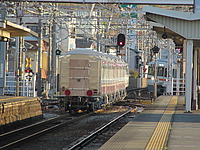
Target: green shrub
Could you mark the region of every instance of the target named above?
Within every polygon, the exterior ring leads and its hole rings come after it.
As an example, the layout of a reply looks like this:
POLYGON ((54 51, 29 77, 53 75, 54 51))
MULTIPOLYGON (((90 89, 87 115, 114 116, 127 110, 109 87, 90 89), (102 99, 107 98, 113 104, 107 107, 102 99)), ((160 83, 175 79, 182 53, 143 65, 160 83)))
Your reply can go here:
POLYGON ((137 78, 139 74, 137 71, 131 70, 129 72, 130 76, 128 77, 133 78, 137 78))

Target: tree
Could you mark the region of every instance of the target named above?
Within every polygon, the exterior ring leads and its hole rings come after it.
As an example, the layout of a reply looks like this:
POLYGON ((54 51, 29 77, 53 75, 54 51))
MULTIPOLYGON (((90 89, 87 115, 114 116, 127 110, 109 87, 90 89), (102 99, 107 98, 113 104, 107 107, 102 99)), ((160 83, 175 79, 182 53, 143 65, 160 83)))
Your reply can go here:
POLYGON ((128 77, 133 78, 137 78, 139 74, 138 72, 134 70, 130 70, 129 72, 130 76, 128 77))

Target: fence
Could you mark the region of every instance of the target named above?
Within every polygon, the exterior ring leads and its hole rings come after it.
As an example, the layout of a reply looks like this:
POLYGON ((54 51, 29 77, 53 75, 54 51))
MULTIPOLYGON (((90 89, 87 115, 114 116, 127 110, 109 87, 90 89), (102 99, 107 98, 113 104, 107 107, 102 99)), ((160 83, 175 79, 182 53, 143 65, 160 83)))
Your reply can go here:
POLYGON ((185 80, 182 78, 172 78, 172 80, 170 81, 168 81, 167 88, 167 92, 169 95, 169 93, 173 95, 185 95, 185 80))
POLYGON ((6 74, 6 82, 5 86, 6 85, 4 89, 4 95, 16 96, 17 95, 16 91, 17 93, 17 88, 19 88, 19 95, 22 96, 35 97, 36 95, 35 85, 36 77, 35 75, 31 76, 27 75, 28 76, 20 76, 19 79, 19 87, 17 87, 16 76, 15 77, 14 73, 9 72, 7 73, 6 74))

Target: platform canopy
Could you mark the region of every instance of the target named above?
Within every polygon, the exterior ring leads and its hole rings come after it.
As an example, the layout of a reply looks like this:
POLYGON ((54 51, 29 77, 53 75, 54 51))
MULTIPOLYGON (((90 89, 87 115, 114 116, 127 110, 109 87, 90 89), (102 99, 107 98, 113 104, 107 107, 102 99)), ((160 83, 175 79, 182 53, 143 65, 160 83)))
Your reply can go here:
POLYGON ((198 14, 183 12, 176 11, 163 9, 149 6, 146 6, 142 9, 146 12, 145 17, 147 21, 150 21, 150 23, 153 27, 153 30, 157 32, 158 36, 160 37, 164 34, 162 33, 166 33, 168 38, 172 38, 175 42, 177 44, 182 44, 183 39, 200 39, 200 15, 198 14))
POLYGON ((30 32, 31 30, 27 28, 17 24, 15 24, 6 20, 0 20, 0 37, 5 37, 7 38, 21 36, 29 36, 30 34, 30 32))
POLYGON ((168 38, 172 38, 176 45, 177 44, 183 44, 183 53, 185 58, 184 59, 183 64, 185 68, 185 96, 186 108, 186 112, 191 112, 191 104, 193 108, 197 109, 198 105, 197 100, 198 102, 197 89, 197 81, 199 82, 198 70, 199 63, 198 59, 200 46, 199 42, 200 40, 200 13, 186 12, 182 12, 163 9, 147 6, 146 6, 142 9, 146 12, 145 16, 146 20, 155 23, 152 28, 161 36, 164 32, 168 38))

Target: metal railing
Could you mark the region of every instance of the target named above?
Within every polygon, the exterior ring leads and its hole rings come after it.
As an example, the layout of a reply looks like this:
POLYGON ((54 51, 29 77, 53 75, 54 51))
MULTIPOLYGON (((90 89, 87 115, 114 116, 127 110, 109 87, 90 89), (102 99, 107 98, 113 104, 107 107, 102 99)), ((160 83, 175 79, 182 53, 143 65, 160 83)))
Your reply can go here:
POLYGON ((19 88, 19 95, 22 96, 35 97, 36 95, 35 85, 36 77, 35 75, 31 76, 29 76, 19 77, 19 87, 17 87, 16 80, 16 76, 14 76, 14 73, 7 73, 6 78, 6 82, 5 86, 6 85, 4 89, 4 95, 15 96, 17 95, 16 90, 17 92, 17 88, 19 88))
POLYGON ((172 79, 173 83, 173 92, 174 94, 172 95, 185 95, 185 79, 181 78, 174 78, 172 79))
POLYGON ((185 95, 185 79, 181 78, 172 78, 172 80, 170 81, 168 81, 167 88, 167 93, 170 93, 172 95, 185 95))

